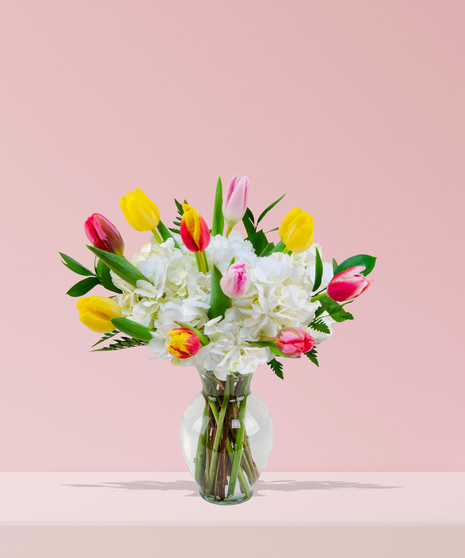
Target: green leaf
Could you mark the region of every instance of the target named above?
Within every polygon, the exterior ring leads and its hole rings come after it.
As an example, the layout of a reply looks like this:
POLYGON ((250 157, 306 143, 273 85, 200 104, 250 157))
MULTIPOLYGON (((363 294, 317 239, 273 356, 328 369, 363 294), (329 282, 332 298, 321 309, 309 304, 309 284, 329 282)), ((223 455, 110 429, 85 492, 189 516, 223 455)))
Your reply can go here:
POLYGON ((245 216, 254 224, 255 223, 255 219, 253 214, 251 210, 247 207, 245 212, 245 216))
POLYGON ((87 276, 94 276, 94 273, 88 269, 72 258, 60 252, 59 253, 62 258, 65 261, 61 262, 72 271, 80 275, 87 276))
POLYGON ((173 323, 175 323, 181 326, 182 328, 187 329, 191 331, 196 335, 199 337, 200 341, 204 346, 209 344, 210 343, 210 339, 199 330, 183 322, 176 321, 173 323))
POLYGON ((362 255, 357 255, 347 259, 337 266, 336 270, 334 272, 334 276, 341 272, 350 268, 357 266, 363 265, 367 268, 361 273, 366 276, 374 269, 377 258, 372 256, 361 254, 362 255))
POLYGON ((317 351, 315 347, 310 351, 305 353, 304 353, 311 361, 313 363, 317 366, 319 367, 319 365, 317 355, 317 351))
POLYGON ((258 225, 268 212, 280 202, 286 194, 283 194, 279 199, 274 202, 263 211, 259 217, 257 221, 257 225, 258 225))
POLYGON ((175 247, 180 249, 179 245, 167 227, 163 224, 161 220, 160 220, 158 225, 157 228, 159 233, 163 240, 163 241, 167 241, 169 238, 173 238, 175 247))
POLYGON ((110 269, 103 261, 99 259, 96 268, 97 274, 100 280, 102 285, 107 289, 113 292, 118 293, 123 293, 119 288, 115 286, 111 278, 110 269))
POLYGON ((333 257, 332 262, 333 273, 334 275, 336 268, 337 270, 338 265, 336 260, 333 257))
POLYGON ((253 233, 246 238, 252 243, 256 256, 262 256, 265 251, 269 251, 269 243, 262 229, 253 233))
POLYGON ((244 226, 246 230, 247 234, 248 237, 252 235, 256 232, 256 228, 253 223, 249 215, 246 210, 246 212, 242 219, 244 226))
POLYGON ((310 327, 314 330, 322 333, 329 334, 331 333, 329 328, 327 324, 322 320, 324 319, 318 318, 320 319, 315 319, 310 323, 309 327, 310 327))
POLYGON ((181 217, 184 213, 184 209, 183 211, 182 205, 179 201, 175 199, 175 204, 177 208, 179 214, 181 217))
POLYGON ((271 253, 279 252, 283 252, 283 251, 286 247, 282 241, 280 240, 273 249, 271 253))
POLYGON ((339 323, 348 320, 353 320, 354 318, 352 314, 346 311, 341 307, 341 309, 337 312, 333 313, 331 316, 335 321, 339 323))
POLYGON ((72 297, 78 297, 82 296, 91 290, 91 289, 100 284, 99 278, 95 277, 89 277, 82 280, 77 283, 68 290, 66 294, 72 297))
POLYGON ((266 232, 265 234, 267 234, 271 232, 274 232, 279 230, 279 227, 275 227, 277 228, 274 228, 266 232))
POLYGON ((141 273, 137 267, 136 267, 123 257, 99 249, 92 246, 87 245, 88 249, 92 252, 123 280, 135 287, 138 280, 148 281, 148 279, 141 273))
POLYGON ((140 340, 127 337, 123 337, 115 341, 109 345, 100 349, 96 349, 90 352, 110 351, 119 350, 129 348, 142 346, 146 346, 148 343, 140 340))
POLYGON ((180 234, 180 229, 170 228, 169 229, 170 231, 176 234, 180 234))
POLYGON ((313 287, 313 292, 317 291, 321 284, 323 272, 323 265, 321 257, 318 248, 316 248, 316 260, 315 275, 315 279, 313 287))
POLYGON ((224 317, 226 309, 229 308, 231 302, 230 298, 225 295, 221 288, 220 283, 223 276, 214 263, 211 273, 211 287, 210 308, 208 314, 210 320, 220 316, 224 317))
POLYGON ((222 209, 223 201, 222 188, 222 184, 221 177, 219 177, 217 183, 214 206, 214 210, 213 217, 211 234, 214 236, 221 234, 222 236, 224 229, 224 218, 222 209))
POLYGON ((118 317, 116 318, 112 318, 111 321, 115 327, 117 329, 123 333, 130 336, 135 339, 148 342, 154 339, 150 332, 152 331, 147 327, 134 321, 124 317, 118 317))
POLYGON ((275 247, 273 243, 270 242, 263 252, 261 253, 261 257, 264 257, 270 255, 273 251, 274 247, 275 247))
POLYGON ((325 297, 319 300, 321 307, 316 310, 315 317, 316 318, 319 316, 325 311, 337 322, 342 322, 348 320, 354 320, 353 315, 346 311, 344 309, 340 304, 328 297, 325 297))
POLYGON ((283 372, 282 373, 283 366, 284 365, 275 358, 269 362, 268 363, 269 366, 280 379, 284 379, 283 372))
POLYGON ((94 347, 103 342, 104 342, 120 333, 120 332, 115 330, 115 331, 108 333, 104 334, 102 338, 93 345, 91 346, 94 347))

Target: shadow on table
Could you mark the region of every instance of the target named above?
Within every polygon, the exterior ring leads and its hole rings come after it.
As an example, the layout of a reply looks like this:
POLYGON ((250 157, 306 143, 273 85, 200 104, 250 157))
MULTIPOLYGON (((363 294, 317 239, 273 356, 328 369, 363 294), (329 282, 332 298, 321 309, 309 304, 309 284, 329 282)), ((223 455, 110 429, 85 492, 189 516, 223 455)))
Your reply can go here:
MULTIPOLYGON (((401 486, 387 485, 368 483, 341 481, 306 481, 286 480, 266 481, 259 479, 253 487, 254 497, 262 497, 267 495, 261 492, 270 491, 293 492, 300 491, 327 490, 373 490, 402 488, 401 486)), ((97 488, 118 489, 132 491, 144 490, 163 491, 187 491, 191 493, 185 497, 199 497, 197 482, 176 480, 166 482, 146 480, 138 481, 109 482, 104 482, 96 484, 64 484, 63 486, 79 488, 97 488)))

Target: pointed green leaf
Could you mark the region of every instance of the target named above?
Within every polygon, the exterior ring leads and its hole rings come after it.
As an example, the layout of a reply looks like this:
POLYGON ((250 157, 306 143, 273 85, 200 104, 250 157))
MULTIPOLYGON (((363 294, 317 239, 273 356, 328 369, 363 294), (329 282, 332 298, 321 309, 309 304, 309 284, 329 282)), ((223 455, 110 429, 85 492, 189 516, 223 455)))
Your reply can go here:
POLYGON ((280 240, 277 245, 273 248, 271 253, 279 252, 283 252, 283 251, 286 247, 282 241, 280 240))
POLYGON ((347 259, 337 266, 336 270, 334 272, 334 276, 341 272, 350 268, 357 266, 363 265, 367 268, 361 273, 366 276, 374 269, 377 258, 372 256, 361 254, 362 255, 357 255, 347 259))
POLYGON ((94 276, 94 273, 88 269, 72 258, 60 252, 59 253, 62 258, 65 261, 61 262, 72 271, 80 275, 87 276, 94 276))
POLYGON ((263 211, 259 217, 257 221, 257 225, 258 225, 268 212, 280 202, 286 194, 283 194, 279 199, 274 202, 263 211))
POLYGON ((255 223, 255 219, 253 214, 249 207, 247 207, 245 212, 245 216, 252 222, 253 225, 255 223))
POLYGON ((265 234, 267 234, 271 232, 274 232, 279 230, 279 227, 275 227, 277 228, 274 228, 266 232, 265 234))
POLYGON ((91 290, 91 289, 100 284, 99 278, 95 277, 88 277, 88 278, 81 280, 68 290, 66 294, 72 297, 78 297, 82 296, 91 290))
POLYGON ((173 238, 175 247, 180 249, 180 247, 176 240, 171 233, 167 227, 163 224, 161 220, 160 220, 158 225, 157 228, 159 233, 163 240, 163 241, 167 241, 169 238, 173 238))
POLYGON ((213 319, 219 316, 223 317, 227 308, 229 308, 231 301, 223 292, 220 285, 222 274, 214 263, 211 273, 211 288, 210 309, 208 313, 209 319, 213 319))
POLYGON ((112 318, 111 321, 116 329, 135 339, 148 342, 152 340, 151 330, 147 327, 143 325, 124 317, 118 317, 116 318, 112 318))
POLYGON ((264 230, 260 230, 255 232, 247 237, 247 238, 252 244, 254 248, 255 254, 258 256, 262 256, 265 251, 269 251, 269 243, 263 231, 264 230))
POLYGON ((315 279, 313 287, 313 292, 317 291, 321 284, 323 272, 323 265, 321 257, 318 248, 316 248, 316 260, 315 275, 315 279))
POLYGON ((92 246, 87 245, 88 249, 90 250, 123 280, 132 285, 136 286, 138 280, 148 281, 148 279, 141 273, 137 267, 136 267, 123 257, 99 249, 92 246))
POLYGON ((256 232, 256 228, 253 223, 249 215, 246 210, 246 212, 242 219, 244 226, 246 230, 247 234, 248 237, 252 235, 256 232))
POLYGON ((214 236, 221 234, 222 236, 224 229, 224 218, 222 209, 223 201, 222 188, 222 184, 221 177, 219 177, 217 183, 216 193, 215 197, 213 218, 211 234, 214 236))
POLYGON ((336 260, 333 257, 332 262, 333 273, 334 275, 336 268, 337 270, 338 265, 336 260))
POLYGON ((103 286, 107 289, 113 292, 118 293, 123 293, 119 288, 115 286, 111 278, 110 269, 103 261, 99 259, 96 268, 97 274, 103 286))

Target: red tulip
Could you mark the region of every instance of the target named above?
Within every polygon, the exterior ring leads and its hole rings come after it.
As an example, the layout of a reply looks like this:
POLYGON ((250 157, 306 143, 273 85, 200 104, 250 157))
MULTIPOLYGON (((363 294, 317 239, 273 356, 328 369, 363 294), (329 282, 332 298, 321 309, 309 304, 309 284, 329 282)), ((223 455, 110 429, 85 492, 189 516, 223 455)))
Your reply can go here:
POLYGON ((189 251, 196 252, 203 252, 210 242, 210 231, 205 221, 197 211, 187 204, 182 205, 184 212, 181 221, 180 234, 184 244, 189 251))
POLYGON ((167 347, 169 353, 181 359, 186 359, 195 355, 201 349, 201 343, 199 337, 189 329, 183 328, 175 328, 168 333, 168 336, 172 338, 167 347))
POLYGON ((315 341, 307 332, 300 328, 296 327, 285 327, 279 331, 275 341, 277 348, 286 356, 293 358, 298 358, 304 353, 311 351, 315 345, 315 341))
POLYGON ((355 299, 361 294, 373 283, 373 279, 369 279, 360 273, 365 269, 365 265, 350 268, 339 273, 332 278, 327 287, 327 295, 332 299, 338 302, 344 302, 355 299))
POLYGON ((124 242, 117 228, 106 218, 98 213, 95 213, 87 219, 84 226, 86 235, 89 240, 92 244, 96 248, 122 256, 124 252, 124 242))

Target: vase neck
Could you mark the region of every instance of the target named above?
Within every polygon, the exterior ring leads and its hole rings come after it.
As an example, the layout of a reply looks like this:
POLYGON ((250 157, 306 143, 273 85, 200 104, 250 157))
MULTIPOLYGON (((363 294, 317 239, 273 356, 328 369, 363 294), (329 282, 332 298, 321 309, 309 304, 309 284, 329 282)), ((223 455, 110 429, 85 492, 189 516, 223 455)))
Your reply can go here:
POLYGON ((244 375, 238 374, 229 374, 225 380, 218 380, 213 372, 200 369, 198 369, 202 385, 202 390, 205 395, 212 396, 223 396, 227 392, 232 396, 239 396, 248 395, 250 392, 250 385, 253 374, 248 374, 244 375))

